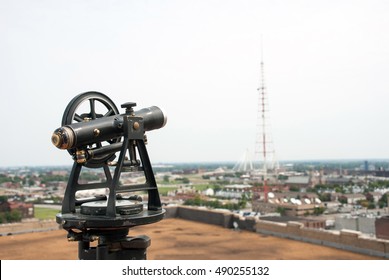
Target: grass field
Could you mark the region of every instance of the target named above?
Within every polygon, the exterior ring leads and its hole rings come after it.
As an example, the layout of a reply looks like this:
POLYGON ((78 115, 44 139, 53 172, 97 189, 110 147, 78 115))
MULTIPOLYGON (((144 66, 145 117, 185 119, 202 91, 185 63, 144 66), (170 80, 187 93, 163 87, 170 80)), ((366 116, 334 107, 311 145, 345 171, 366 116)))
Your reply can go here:
POLYGON ((47 208, 41 207, 34 207, 35 217, 36 218, 40 220, 53 219, 55 219, 56 214, 60 212, 59 210, 47 208))
MULTIPOLYGON (((166 194, 170 191, 176 190, 180 188, 180 185, 178 184, 171 185, 163 184, 159 184, 158 186, 158 190, 160 195, 168 195, 166 194)), ((199 191, 203 191, 210 187, 210 185, 206 184, 197 184, 199 185, 194 184, 190 186, 199 191)), ((186 184, 181 184, 184 185, 186 184)))

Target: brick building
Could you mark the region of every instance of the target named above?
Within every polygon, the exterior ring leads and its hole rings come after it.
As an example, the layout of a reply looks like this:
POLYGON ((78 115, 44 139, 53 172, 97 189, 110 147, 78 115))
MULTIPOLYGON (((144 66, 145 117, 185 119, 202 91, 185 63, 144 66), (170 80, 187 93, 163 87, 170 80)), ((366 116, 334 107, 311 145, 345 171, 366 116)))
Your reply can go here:
POLYGON ((33 204, 29 203, 18 202, 10 201, 12 202, 4 201, 2 202, 0 202, 0 212, 9 212, 13 210, 19 210, 22 215, 22 218, 33 218, 34 216, 34 208, 33 204))

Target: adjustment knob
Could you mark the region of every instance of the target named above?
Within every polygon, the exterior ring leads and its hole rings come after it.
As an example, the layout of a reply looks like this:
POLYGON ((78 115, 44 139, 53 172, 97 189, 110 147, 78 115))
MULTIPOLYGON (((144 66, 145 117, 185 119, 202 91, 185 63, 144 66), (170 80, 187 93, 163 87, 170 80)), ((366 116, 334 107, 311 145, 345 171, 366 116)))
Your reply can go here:
POLYGON ((125 108, 126 110, 126 114, 134 115, 133 114, 134 112, 133 107, 137 106, 136 105, 136 103, 134 102, 127 102, 123 104, 122 103, 121 108, 125 108))

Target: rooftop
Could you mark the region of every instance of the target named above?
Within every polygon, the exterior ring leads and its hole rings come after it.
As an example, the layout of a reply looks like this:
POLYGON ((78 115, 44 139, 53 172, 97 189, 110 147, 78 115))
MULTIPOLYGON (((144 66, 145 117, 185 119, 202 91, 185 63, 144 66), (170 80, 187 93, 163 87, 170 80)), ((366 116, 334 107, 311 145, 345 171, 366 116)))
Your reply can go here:
MULTIPOLYGON (((352 260, 363 259, 361 260, 380 259, 375 257, 307 243, 251 232, 228 229, 217 226, 175 218, 163 220, 154 224, 136 227, 130 230, 130 236, 145 235, 151 237, 151 245, 147 251, 147 258, 154 260, 185 260, 189 259, 200 260, 257 260, 261 259, 268 260, 306 260, 310 259, 317 260, 338 260, 343 259, 352 260)), ((0 237, 0 259, 27 260, 73 260, 78 258, 78 242, 68 242, 66 237, 67 233, 64 229, 51 231, 5 236, 0 237)))

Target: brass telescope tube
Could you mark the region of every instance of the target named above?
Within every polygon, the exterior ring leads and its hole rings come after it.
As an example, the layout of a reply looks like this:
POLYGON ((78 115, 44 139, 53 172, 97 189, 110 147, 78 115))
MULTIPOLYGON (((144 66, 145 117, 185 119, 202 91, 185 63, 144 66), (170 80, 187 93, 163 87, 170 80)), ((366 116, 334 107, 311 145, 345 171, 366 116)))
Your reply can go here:
MULTIPOLYGON (((92 120, 66 125, 56 129, 53 133, 51 140, 54 146, 60 149, 70 149, 87 146, 97 142, 107 141, 113 139, 123 136, 123 117, 126 114, 113 115, 115 116, 104 117, 92 120)), ((161 128, 166 124, 167 118, 161 109, 155 106, 150 106, 152 107, 145 108, 135 112, 133 116, 140 117, 143 119, 144 127, 144 131, 149 131, 161 128)), ((114 149, 121 148, 117 147, 111 147, 114 149)))

